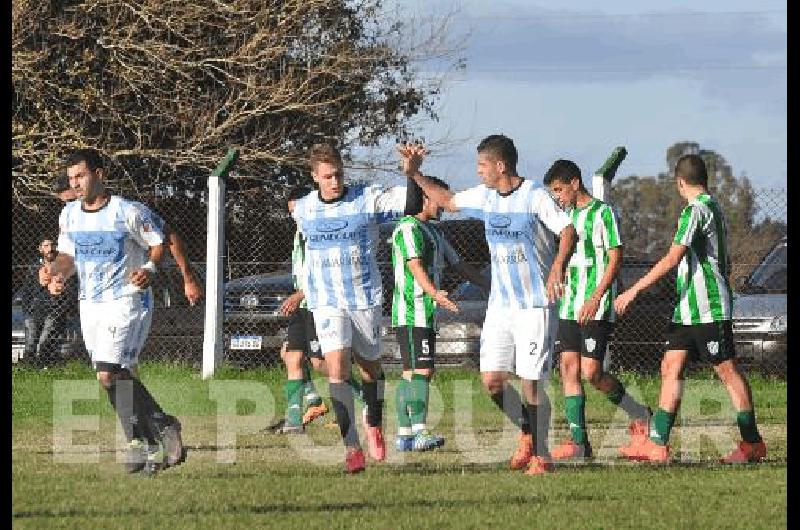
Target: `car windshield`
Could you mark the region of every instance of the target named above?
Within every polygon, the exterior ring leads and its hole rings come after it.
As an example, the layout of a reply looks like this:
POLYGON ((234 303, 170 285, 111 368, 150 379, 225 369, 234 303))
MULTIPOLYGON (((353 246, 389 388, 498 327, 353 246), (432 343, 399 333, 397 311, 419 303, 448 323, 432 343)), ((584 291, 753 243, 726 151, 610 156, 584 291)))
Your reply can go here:
POLYGON ((787 293, 787 275, 788 271, 787 262, 787 245, 784 241, 776 247, 758 266, 745 284, 743 291, 750 293, 787 293))

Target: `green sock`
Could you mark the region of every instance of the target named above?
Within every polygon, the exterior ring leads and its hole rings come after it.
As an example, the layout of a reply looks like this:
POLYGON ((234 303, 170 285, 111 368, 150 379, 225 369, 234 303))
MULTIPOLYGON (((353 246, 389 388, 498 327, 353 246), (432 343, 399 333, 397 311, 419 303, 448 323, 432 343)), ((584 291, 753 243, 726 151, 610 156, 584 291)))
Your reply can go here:
POLYGON ((322 400, 311 377, 310 370, 307 362, 303 362, 303 396, 308 405, 317 406, 321 404, 322 400))
POLYGON ((286 418, 287 423, 291 425, 302 425, 302 415, 303 411, 302 406, 303 392, 302 394, 303 380, 299 379, 300 380, 287 380, 285 384, 285 389, 287 401, 286 418))
POLYGON ((412 427, 416 427, 415 431, 425 427, 427 413, 429 382, 425 375, 417 374, 412 374, 411 387, 410 414, 412 427))
POLYGON ((737 414, 736 419, 743 441, 750 443, 755 443, 763 441, 757 428, 754 412, 752 409, 748 411, 739 411, 737 414))
POLYGON ((565 410, 570 429, 572 439, 576 444, 581 445, 585 444, 587 440, 585 421, 585 395, 578 395, 576 396, 565 396, 565 410))
POLYGON ((395 402, 396 406, 397 423, 398 431, 397 429, 398 436, 411 436, 411 419, 409 413, 410 382, 401 376, 397 389, 395 402))
POLYGON ((667 445, 671 429, 673 425, 676 415, 675 413, 670 413, 660 408, 659 407, 652 417, 652 428, 650 434, 650 439, 658 445, 667 445))

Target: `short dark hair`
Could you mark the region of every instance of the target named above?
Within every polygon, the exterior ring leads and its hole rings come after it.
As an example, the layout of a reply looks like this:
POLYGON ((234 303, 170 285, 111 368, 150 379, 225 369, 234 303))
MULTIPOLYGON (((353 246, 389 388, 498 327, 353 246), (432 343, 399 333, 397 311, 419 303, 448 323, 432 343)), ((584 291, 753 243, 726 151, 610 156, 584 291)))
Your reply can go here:
POLYGON ((477 148, 478 154, 487 153, 498 158, 504 162, 512 169, 516 169, 518 158, 518 154, 515 146, 512 140, 504 135, 497 134, 488 136, 481 141, 477 148))
POLYGON ((578 166, 570 160, 560 159, 553 163, 546 173, 543 179, 544 185, 549 185, 555 180, 565 183, 569 183, 572 179, 577 178, 583 188, 581 172, 578 166))
POLYGON ((98 150, 91 148, 81 148, 73 151, 66 157, 66 167, 70 167, 85 162, 89 170, 95 171, 93 170, 105 168, 102 156, 98 150))
POLYGON ((702 157, 696 154, 688 154, 681 157, 677 162, 675 168, 675 177, 683 179, 687 184, 694 185, 701 185, 705 187, 708 185, 707 169, 704 161, 702 157))

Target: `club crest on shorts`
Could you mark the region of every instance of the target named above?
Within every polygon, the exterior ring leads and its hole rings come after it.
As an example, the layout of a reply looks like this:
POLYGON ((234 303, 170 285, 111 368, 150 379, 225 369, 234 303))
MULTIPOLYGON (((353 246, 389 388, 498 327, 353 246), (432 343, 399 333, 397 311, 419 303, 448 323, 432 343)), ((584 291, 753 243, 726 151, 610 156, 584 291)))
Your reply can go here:
POLYGON ((596 340, 590 337, 585 340, 585 344, 587 352, 591 352, 590 353, 594 351, 596 346, 596 340))
POLYGON ((309 344, 310 350, 313 352, 318 352, 320 349, 320 345, 318 340, 311 340, 309 344))
POLYGON ((717 354, 719 350, 719 343, 716 341, 709 341, 707 344, 707 348, 709 352, 712 356, 717 354))

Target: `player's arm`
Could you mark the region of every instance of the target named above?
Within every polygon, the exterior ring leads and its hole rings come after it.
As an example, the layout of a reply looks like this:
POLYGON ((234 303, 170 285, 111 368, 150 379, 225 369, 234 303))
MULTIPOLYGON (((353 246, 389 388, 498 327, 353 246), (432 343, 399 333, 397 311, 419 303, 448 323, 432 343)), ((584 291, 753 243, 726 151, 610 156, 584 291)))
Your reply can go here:
POLYGON ((626 311, 630 304, 638 294, 652 286, 665 276, 681 262, 688 248, 681 244, 673 243, 667 254, 663 257, 641 278, 628 289, 614 299, 615 310, 621 315, 626 311))
POLYGON ((436 184, 420 172, 420 168, 427 151, 422 145, 416 144, 404 144, 397 147, 401 156, 402 170, 407 177, 414 180, 420 187, 425 195, 448 211, 454 212, 459 210, 453 199, 455 193, 436 184))
POLYGON ((578 322, 581 325, 588 323, 596 313, 599 307, 602 297, 611 286, 619 271, 623 260, 623 247, 619 246, 608 250, 608 265, 597 287, 592 294, 584 303, 579 311, 578 322))
POLYGON ((282 303, 279 309, 279 314, 285 316, 289 316, 295 312, 299 307, 302 302, 305 298, 304 290, 297 290, 286 298, 282 303))
POLYGON ((50 293, 54 295, 60 295, 64 290, 67 278, 75 274, 76 270, 73 256, 59 252, 55 259, 50 266, 44 264, 39 272, 40 281, 46 281, 47 288, 50 293))
POLYGON ((557 252, 549 272, 546 284, 546 289, 548 300, 554 303, 562 293, 564 272, 567 260, 573 248, 576 238, 576 231, 571 223, 561 229, 559 235, 559 244, 557 252))
POLYGON ((458 306, 451 300, 447 296, 447 291, 437 289, 425 271, 421 258, 409 258, 406 263, 416 282, 420 285, 424 292, 433 298, 437 304, 447 309, 452 312, 457 313, 459 310, 458 306))
POLYGON ((185 243, 179 235, 170 226, 165 224, 164 227, 164 232, 168 242, 169 250, 175 261, 183 278, 184 286, 184 294, 192 307, 203 297, 203 289, 189 261, 186 251, 185 243))

